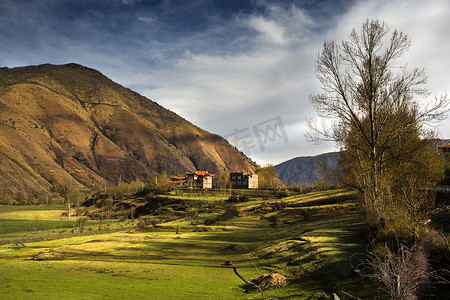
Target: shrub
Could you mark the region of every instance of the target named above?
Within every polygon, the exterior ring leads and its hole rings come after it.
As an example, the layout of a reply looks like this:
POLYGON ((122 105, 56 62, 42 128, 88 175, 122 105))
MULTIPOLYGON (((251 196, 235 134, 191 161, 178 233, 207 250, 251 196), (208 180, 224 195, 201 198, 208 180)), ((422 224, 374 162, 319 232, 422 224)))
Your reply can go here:
POLYGON ((410 248, 404 245, 399 245, 397 251, 390 249, 387 245, 371 253, 368 261, 368 265, 371 273, 366 275, 378 281, 383 285, 383 290, 389 295, 390 299, 397 300, 413 300, 418 299, 420 291, 429 280, 430 276, 430 270, 428 258, 425 245, 422 242, 410 248))
POLYGON ((228 199, 227 202, 235 203, 239 202, 239 198, 238 198, 237 194, 233 193, 232 194, 228 199))
POLYGON ((218 218, 208 218, 204 220, 204 225, 212 225, 216 223, 217 221, 218 223, 218 218))
POLYGON ((225 221, 233 218, 237 216, 239 216, 239 210, 234 206, 230 206, 232 207, 227 207, 224 213, 221 215, 214 218, 211 218, 205 219, 204 224, 207 225, 211 225, 216 223, 220 221, 225 221))
POLYGON ((136 226, 138 229, 142 229, 148 226, 154 226, 158 224, 158 221, 154 219, 142 217, 143 218, 140 218, 136 226))
POLYGON ((79 226, 80 232, 83 233, 84 231, 85 226, 86 222, 90 219, 88 217, 82 216, 77 219, 77 222, 79 226))
POLYGON ((5 195, 1 196, 0 200, 0 204, 9 205, 10 205, 14 204, 14 200, 12 196, 10 195, 3 194, 5 195))
POLYGON ((279 219, 278 215, 272 215, 268 217, 268 221, 272 223, 270 224, 274 227, 276 227, 280 225, 281 223, 280 219, 279 219))
POLYGON ((237 216, 239 216, 239 210, 234 206, 230 206, 232 207, 227 207, 225 211, 221 216, 221 220, 228 220, 233 218, 237 216))
POLYGON ((245 202, 249 201, 249 197, 246 195, 241 195, 243 196, 239 196, 239 201, 241 202, 245 202))
POLYGON ((422 235, 421 239, 421 243, 423 243, 430 254, 430 263, 433 267, 433 269, 439 270, 444 266, 448 266, 450 263, 450 248, 447 237, 442 233, 434 229, 429 229, 422 235))
POLYGON ((234 193, 232 193, 232 195, 228 198, 227 202, 234 203, 246 202, 249 201, 249 197, 246 195, 242 195, 240 196, 234 193))

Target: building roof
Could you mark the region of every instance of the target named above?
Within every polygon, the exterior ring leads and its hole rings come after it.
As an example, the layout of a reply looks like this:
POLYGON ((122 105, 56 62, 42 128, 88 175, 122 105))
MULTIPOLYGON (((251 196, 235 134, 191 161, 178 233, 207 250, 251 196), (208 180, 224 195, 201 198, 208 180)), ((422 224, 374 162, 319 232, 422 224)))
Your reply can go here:
POLYGON ((250 177, 257 176, 257 174, 248 173, 240 172, 232 172, 234 173, 230 173, 230 175, 241 175, 245 177, 250 177))
POLYGON ((185 173, 189 175, 204 176, 214 176, 214 174, 209 174, 209 172, 207 171, 197 171, 193 172, 187 172, 185 173))
POLYGON ((450 143, 446 145, 439 145, 438 148, 447 148, 445 149, 450 148, 450 143))
POLYGON ((171 180, 168 182, 173 183, 179 184, 182 183, 186 183, 186 180, 171 180))

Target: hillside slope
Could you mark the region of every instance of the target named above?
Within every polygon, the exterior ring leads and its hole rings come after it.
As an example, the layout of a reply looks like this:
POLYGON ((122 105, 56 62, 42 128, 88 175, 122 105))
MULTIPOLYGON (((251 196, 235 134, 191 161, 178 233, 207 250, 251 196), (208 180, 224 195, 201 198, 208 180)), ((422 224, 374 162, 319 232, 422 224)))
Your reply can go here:
POLYGON ((333 152, 315 156, 299 157, 287 161, 277 165, 275 167, 280 179, 287 185, 296 185, 304 187, 315 185, 323 176, 321 168, 321 163, 325 163, 327 167, 332 169, 336 167, 339 153, 333 152))
POLYGON ((45 193, 56 183, 76 189, 88 189, 122 181, 128 182, 138 178, 144 180, 164 171, 174 174, 192 170, 206 170, 217 174, 225 170, 254 171, 255 163, 234 148, 223 138, 200 129, 179 116, 154 102, 112 81, 98 71, 75 64, 56 65, 45 65, 16 68, 0 68, 0 187, 4 193, 26 192, 45 193))

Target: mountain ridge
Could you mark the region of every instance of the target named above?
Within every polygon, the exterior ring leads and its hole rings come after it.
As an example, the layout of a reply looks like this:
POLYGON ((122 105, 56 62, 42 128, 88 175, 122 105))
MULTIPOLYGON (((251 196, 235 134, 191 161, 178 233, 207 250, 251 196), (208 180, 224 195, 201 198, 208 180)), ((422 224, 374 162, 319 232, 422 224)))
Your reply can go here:
MULTIPOLYGON (((327 168, 331 171, 337 167, 337 163, 340 153, 341 152, 329 152, 313 156, 306 156, 296 157, 283 162, 275 166, 277 172, 280 180, 287 186, 296 185, 303 187, 314 186, 319 180, 324 179, 326 183, 334 184, 324 173, 320 164, 325 164, 327 168)), ((445 145, 450 144, 450 139, 437 139, 432 141, 431 145, 436 149, 438 145, 445 145)))
POLYGON ((17 192, 46 193, 56 183, 76 189, 90 189, 120 181, 145 180, 164 171, 175 174, 190 170, 204 169, 216 174, 226 170, 255 171, 256 164, 221 137, 203 130, 155 102, 113 81, 96 70, 72 63, 64 65, 45 65, 11 68, 0 68, 0 181, 1 188, 9 194, 17 192))

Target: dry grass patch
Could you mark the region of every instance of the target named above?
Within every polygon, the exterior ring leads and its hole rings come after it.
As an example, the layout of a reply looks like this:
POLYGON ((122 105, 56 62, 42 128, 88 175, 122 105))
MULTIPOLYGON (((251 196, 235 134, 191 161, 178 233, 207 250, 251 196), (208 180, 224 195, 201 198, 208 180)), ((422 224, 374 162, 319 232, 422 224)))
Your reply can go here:
POLYGON ((255 287, 263 289, 274 288, 279 288, 283 287, 287 285, 287 280, 285 276, 278 273, 273 273, 269 274, 264 274, 250 280, 248 287, 257 286, 255 287))
POLYGON ((42 220, 57 220, 61 218, 63 213, 66 211, 64 210, 31 210, 29 211, 17 211, 1 212, 0 215, 0 219, 7 219, 12 220, 10 219, 25 220, 33 220, 37 219, 42 220))

